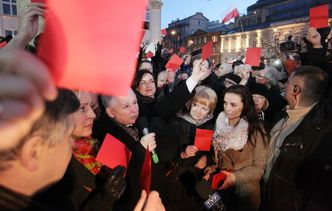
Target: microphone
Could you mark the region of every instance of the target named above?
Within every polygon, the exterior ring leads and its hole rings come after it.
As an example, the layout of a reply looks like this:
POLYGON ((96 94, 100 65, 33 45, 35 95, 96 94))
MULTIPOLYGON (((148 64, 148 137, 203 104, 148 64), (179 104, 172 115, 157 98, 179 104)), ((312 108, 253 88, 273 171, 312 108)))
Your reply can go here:
MULTIPOLYGON (((148 134, 150 133, 149 130, 149 122, 146 116, 141 116, 143 117, 139 117, 137 121, 137 126, 139 130, 141 130, 143 136, 148 134)), ((157 154, 153 149, 152 151, 152 159, 154 164, 155 164, 159 163, 159 159, 157 154)))
POLYGON ((204 201, 204 206, 209 210, 217 211, 221 211, 226 210, 225 206, 221 200, 221 196, 216 192, 213 191, 209 182, 203 179, 201 180, 195 184, 195 189, 197 193, 204 201))

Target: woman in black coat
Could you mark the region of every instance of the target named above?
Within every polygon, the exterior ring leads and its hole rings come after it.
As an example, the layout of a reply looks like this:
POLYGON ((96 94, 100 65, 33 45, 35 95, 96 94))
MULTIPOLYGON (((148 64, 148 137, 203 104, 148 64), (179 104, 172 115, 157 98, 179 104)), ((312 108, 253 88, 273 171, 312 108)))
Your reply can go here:
MULTIPOLYGON (((164 114, 168 111, 170 115, 165 115, 164 117, 168 116, 170 118, 155 117, 152 121, 151 126, 153 131, 157 134, 156 139, 158 144, 157 153, 166 166, 166 188, 164 193, 167 197, 166 202, 166 207, 171 210, 182 210, 186 209, 199 210, 203 209, 202 204, 197 198, 194 188, 196 183, 201 177, 210 157, 208 152, 199 152, 194 145, 195 136, 197 128, 204 129, 208 129, 212 130, 214 125, 213 116, 213 111, 217 102, 217 95, 212 89, 204 86, 200 86, 195 88, 195 94, 189 102, 185 103, 185 100, 176 100, 169 104, 176 104, 184 106, 181 112, 174 111, 169 107, 164 109, 164 114)), ((188 93, 182 95, 182 99, 192 96, 188 93)))

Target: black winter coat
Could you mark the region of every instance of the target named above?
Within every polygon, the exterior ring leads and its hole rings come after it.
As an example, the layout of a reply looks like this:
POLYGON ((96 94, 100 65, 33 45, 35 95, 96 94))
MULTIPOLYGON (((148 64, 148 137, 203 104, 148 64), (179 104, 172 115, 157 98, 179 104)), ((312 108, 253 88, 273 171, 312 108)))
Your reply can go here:
POLYGON ((289 211, 296 210, 332 210, 332 121, 331 110, 326 103, 320 102, 313 107, 300 124, 291 134, 286 137, 280 149, 280 153, 275 162, 271 170, 270 175, 265 186, 265 192, 263 202, 263 210, 273 211, 274 210, 285 210, 289 211))

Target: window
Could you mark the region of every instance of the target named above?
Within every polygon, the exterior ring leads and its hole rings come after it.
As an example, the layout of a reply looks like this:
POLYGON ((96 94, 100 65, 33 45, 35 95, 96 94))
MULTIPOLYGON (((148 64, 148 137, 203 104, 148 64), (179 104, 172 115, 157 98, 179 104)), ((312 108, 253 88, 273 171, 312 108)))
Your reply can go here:
POLYGON ((14 36, 17 35, 17 31, 13 30, 7 30, 9 29, 5 30, 5 36, 10 35, 14 36))
POLYGON ((199 19, 198 21, 198 25, 200 25, 201 21, 199 19))
POLYGON ((16 0, 2 0, 2 7, 3 11, 2 11, 4 15, 9 15, 16 16, 17 14, 17 9, 16 0))

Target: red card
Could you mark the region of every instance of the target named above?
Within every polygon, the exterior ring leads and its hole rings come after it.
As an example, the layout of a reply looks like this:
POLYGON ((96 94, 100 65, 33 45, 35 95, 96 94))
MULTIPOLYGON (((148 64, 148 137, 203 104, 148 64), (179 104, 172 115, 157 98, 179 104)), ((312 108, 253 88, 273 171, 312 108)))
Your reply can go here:
POLYGON ((110 0, 99 0, 91 10, 91 5, 84 3, 80 0, 58 0, 54 1, 48 1, 48 11, 46 19, 47 24, 43 36, 41 37, 39 50, 38 54, 49 67, 57 85, 61 87, 72 89, 80 89, 110 95, 127 95, 134 75, 137 61, 135 57, 136 53, 139 49, 140 39, 143 23, 144 14, 146 6, 146 0, 129 1, 125 2, 120 0, 108 1, 110 0), (124 24, 123 19, 130 20, 124 24))
POLYGON ((211 185, 213 190, 217 190, 215 189, 222 187, 218 184, 222 181, 226 179, 226 174, 220 172, 220 173, 213 175, 212 181, 212 185, 211 185))
POLYGON ((162 36, 166 36, 167 34, 167 30, 165 29, 161 29, 161 32, 162 36))
POLYGON ((259 66, 260 62, 261 52, 261 48, 247 48, 246 55, 245 64, 248 64, 252 66, 259 66))
POLYGON ((211 55, 212 51, 212 41, 209 41, 208 43, 203 46, 202 51, 202 58, 203 62, 205 60, 211 55))
POLYGON ((329 4, 324 4, 326 5, 317 6, 319 7, 310 8, 310 26, 313 27, 318 28, 316 29, 323 28, 328 27, 329 10, 328 5, 329 4))
POLYGON ((101 147, 96 158, 96 160, 111 168, 113 168, 119 165, 123 166, 127 168, 131 155, 131 153, 129 149, 120 141, 111 135, 107 134, 101 147))
POLYGON ((147 58, 152 58, 154 55, 150 50, 145 56, 147 58))
POLYGON ((197 127, 196 132, 194 146, 196 146, 198 150, 203 151, 209 151, 211 146, 213 131, 213 130, 198 129, 197 127))
POLYGON ((145 190, 148 195, 150 191, 151 181, 151 173, 152 169, 151 160, 151 154, 147 148, 145 155, 145 157, 143 165, 141 172, 140 179, 141 188, 145 190))
POLYGON ((164 66, 168 69, 172 70, 174 72, 178 69, 183 62, 183 59, 182 59, 178 56, 174 54, 169 60, 167 64, 164 66))
POLYGON ((185 47, 180 47, 180 51, 179 49, 180 53, 184 54, 186 50, 185 47))

